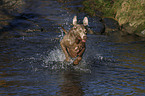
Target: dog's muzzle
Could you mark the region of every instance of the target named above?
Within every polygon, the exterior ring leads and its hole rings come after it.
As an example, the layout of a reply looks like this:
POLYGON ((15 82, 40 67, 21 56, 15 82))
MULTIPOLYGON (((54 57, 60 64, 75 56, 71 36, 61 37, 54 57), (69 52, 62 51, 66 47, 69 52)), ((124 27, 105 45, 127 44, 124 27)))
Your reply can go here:
POLYGON ((83 36, 82 42, 86 42, 87 38, 87 36, 83 36))

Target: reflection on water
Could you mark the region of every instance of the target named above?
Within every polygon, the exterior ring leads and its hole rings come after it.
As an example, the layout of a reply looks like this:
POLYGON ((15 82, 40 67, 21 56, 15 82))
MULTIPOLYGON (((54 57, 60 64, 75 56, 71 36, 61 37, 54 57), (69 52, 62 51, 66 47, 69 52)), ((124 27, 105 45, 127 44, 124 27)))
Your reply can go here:
MULTIPOLYGON (((16 12, 11 14, 3 14, 7 17, 12 16, 11 18, 7 19, 0 20, 0 34, 1 38, 0 43, 0 96, 18 96, 25 95, 40 96, 38 95, 47 96, 112 96, 117 95, 122 96, 126 95, 137 96, 143 96, 145 92, 145 41, 138 37, 126 36, 128 37, 123 37, 116 35, 109 36, 99 35, 92 35, 88 34, 88 38, 86 46, 86 51, 84 54, 83 59, 78 66, 72 66, 71 61, 70 63, 64 62, 65 57, 61 49, 59 44, 59 40, 61 36, 59 24, 65 27, 65 29, 69 30, 71 26, 73 16, 77 14, 81 20, 85 14, 77 12, 77 7, 81 7, 79 2, 82 1, 69 0, 62 3, 61 0, 25 0, 25 7, 22 6, 24 10, 20 12, 16 12), (5 22, 6 24, 2 23, 5 22)), ((93 17, 89 17, 90 23, 94 21, 93 17)), ((90 24, 90 25, 94 30, 94 26, 90 24)))
POLYGON ((84 94, 83 90, 82 89, 81 82, 80 78, 81 80, 81 74, 77 73, 74 71, 71 72, 67 71, 65 71, 67 72, 63 74, 63 76, 64 80, 60 86, 60 95, 63 96, 83 96, 84 94))

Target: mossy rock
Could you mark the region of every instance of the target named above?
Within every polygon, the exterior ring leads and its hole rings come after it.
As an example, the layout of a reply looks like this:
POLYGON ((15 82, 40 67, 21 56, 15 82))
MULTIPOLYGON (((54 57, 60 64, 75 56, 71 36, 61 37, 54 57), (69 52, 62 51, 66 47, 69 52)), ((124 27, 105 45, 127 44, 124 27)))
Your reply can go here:
POLYGON ((130 26, 136 28, 145 22, 145 10, 144 12, 145 8, 145 5, 144 0, 120 0, 120 4, 118 1, 118 4, 116 4, 115 8, 117 8, 116 11, 116 17, 115 17, 118 21, 120 25, 122 25, 128 23, 129 25, 130 26))
POLYGON ((137 29, 131 26, 130 27, 128 23, 125 24, 123 24, 122 27, 122 31, 126 32, 128 34, 134 34, 134 31, 137 29))
POLYGON ((145 37, 145 22, 144 24, 140 24, 137 28, 130 26, 129 26, 128 22, 127 24, 125 24, 121 27, 123 27, 122 30, 123 31, 127 33, 128 34, 136 35, 141 37, 145 37))
POLYGON ((144 24, 140 24, 136 29, 134 32, 136 35, 143 37, 145 37, 145 21, 144 24))

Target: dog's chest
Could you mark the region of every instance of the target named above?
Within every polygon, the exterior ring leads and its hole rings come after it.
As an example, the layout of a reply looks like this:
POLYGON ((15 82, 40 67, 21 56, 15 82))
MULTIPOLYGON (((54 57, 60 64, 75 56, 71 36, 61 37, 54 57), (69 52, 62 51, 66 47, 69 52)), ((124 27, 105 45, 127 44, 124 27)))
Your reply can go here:
POLYGON ((78 42, 80 43, 74 43, 72 47, 71 45, 71 49, 73 49, 75 51, 79 52, 81 50, 83 50, 81 49, 85 46, 81 43, 83 42, 78 42))

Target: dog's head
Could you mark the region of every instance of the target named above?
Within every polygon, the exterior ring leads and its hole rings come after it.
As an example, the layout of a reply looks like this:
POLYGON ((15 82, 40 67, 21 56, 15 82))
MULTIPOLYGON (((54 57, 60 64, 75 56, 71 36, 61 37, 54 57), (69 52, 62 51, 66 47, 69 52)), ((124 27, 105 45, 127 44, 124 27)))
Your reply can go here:
POLYGON ((87 36, 87 31, 85 27, 88 25, 88 18, 86 17, 84 17, 83 22, 83 24, 77 24, 77 16, 74 16, 73 21, 73 26, 74 24, 73 29, 74 34, 78 37, 76 38, 80 39, 82 42, 86 42, 87 36))

